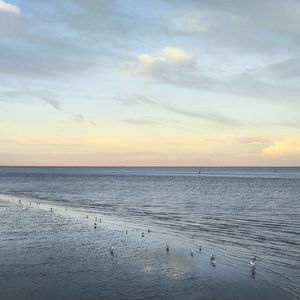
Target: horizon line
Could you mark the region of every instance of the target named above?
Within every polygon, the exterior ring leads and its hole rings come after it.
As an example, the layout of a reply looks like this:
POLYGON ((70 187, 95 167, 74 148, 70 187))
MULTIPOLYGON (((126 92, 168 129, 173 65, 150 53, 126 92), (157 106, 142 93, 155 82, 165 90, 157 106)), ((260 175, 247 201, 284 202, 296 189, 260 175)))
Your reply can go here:
POLYGON ((137 165, 139 166, 131 165, 97 165, 93 166, 89 165, 0 165, 0 168, 6 167, 10 167, 14 168, 18 167, 31 168, 300 168, 300 165, 293 166, 285 165, 280 166, 276 165, 272 166, 266 165, 256 166, 236 165, 224 165, 226 166, 219 165, 217 166, 207 165, 155 165, 151 166, 147 165, 137 165))

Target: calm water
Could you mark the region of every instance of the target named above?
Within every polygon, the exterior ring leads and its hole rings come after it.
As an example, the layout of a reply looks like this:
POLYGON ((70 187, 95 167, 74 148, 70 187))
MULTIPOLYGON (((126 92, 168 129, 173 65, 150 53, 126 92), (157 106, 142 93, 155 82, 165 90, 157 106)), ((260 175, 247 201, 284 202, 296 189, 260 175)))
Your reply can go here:
POLYGON ((276 285, 294 294, 297 299, 300 295, 300 168, 201 168, 201 174, 198 174, 198 168, 35 168, 1 167, 0 172, 0 193, 17 196, 37 198, 41 201, 52 201, 59 204, 101 212, 143 226, 149 226, 158 230, 176 235, 183 240, 209 249, 217 255, 219 261, 225 264, 236 264, 237 269, 246 268, 252 255, 258 256, 258 265, 259 275, 276 285))

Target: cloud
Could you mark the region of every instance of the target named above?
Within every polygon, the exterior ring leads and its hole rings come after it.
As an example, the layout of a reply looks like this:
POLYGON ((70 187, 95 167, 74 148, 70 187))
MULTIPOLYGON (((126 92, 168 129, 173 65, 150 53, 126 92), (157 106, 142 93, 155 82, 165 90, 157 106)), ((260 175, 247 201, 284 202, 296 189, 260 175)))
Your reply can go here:
POLYGON ((252 145, 257 145, 261 146, 266 147, 274 146, 274 143, 271 141, 267 139, 257 137, 253 137, 243 136, 244 137, 239 137, 235 139, 235 141, 241 144, 252 145))
POLYGON ((83 115, 79 114, 75 115, 73 117, 73 122, 78 123, 80 124, 85 122, 85 119, 83 115))
MULTIPOLYGON (((173 105, 167 104, 161 101, 153 99, 143 95, 134 95, 127 98, 114 97, 115 100, 120 101, 124 105, 127 103, 136 105, 141 104, 149 105, 155 107, 160 110, 163 109, 169 112, 186 117, 200 120, 220 125, 233 126, 240 126, 245 125, 240 121, 220 113, 207 111, 203 112, 198 111, 194 110, 189 110, 178 107, 173 105)), ((137 121, 139 120, 129 119, 129 121, 137 121)))
POLYGON ((206 121, 217 124, 232 126, 240 126, 244 124, 242 122, 226 116, 222 114, 213 112, 201 112, 191 111, 183 109, 169 105, 165 105, 164 108, 172 112, 188 117, 190 117, 206 121))
POLYGON ((275 78, 274 69, 279 70, 280 77, 287 73, 296 78, 297 71, 300 67, 298 66, 299 62, 298 58, 296 59, 285 61, 281 64, 272 64, 259 68, 247 70, 233 75, 225 75, 216 77, 211 75, 207 75, 203 68, 196 64, 195 58, 185 51, 183 52, 174 50, 175 48, 164 48, 162 54, 167 49, 168 55, 154 56, 147 54, 140 55, 130 68, 131 74, 135 76, 142 75, 155 83, 161 84, 161 83, 189 89, 195 89, 215 93, 264 100, 273 101, 284 104, 289 103, 295 105, 299 105, 300 89, 297 84, 290 86, 284 83, 282 79, 278 81, 271 79, 275 78), (294 63, 294 67, 290 65, 290 62, 294 63))
POLYGON ((17 15, 21 13, 21 10, 18 6, 14 5, 13 5, 2 0, 0 0, 0 11, 14 14, 18 14, 17 15))
POLYGON ((40 99, 44 101, 51 106, 57 110, 62 110, 60 102, 57 100, 48 96, 40 95, 39 94, 40 99))
POLYGON ((159 74, 162 75, 166 73, 174 72, 181 72, 187 69, 194 67, 196 64, 196 60, 192 54, 183 49, 171 47, 167 47, 162 49, 160 55, 156 56, 148 54, 142 54, 138 56, 137 61, 133 66, 131 66, 133 73, 138 74, 149 74, 155 75, 159 74))
MULTIPOLYGON (((282 1, 266 0, 243 1, 237 0, 224 1, 220 0, 213 1, 205 0, 200 1, 196 0, 186 0, 184 6, 180 12, 173 14, 171 20, 174 30, 174 34, 181 34, 187 36, 199 36, 209 44, 219 42, 225 49, 229 47, 237 49, 244 49, 244 53, 263 52, 270 51, 272 47, 277 46, 277 51, 286 47, 285 41, 295 46, 299 43, 300 33, 300 21, 299 19, 300 7, 299 1, 291 0, 282 1), (287 41, 284 37, 288 37, 287 41)), ((172 5, 174 3, 169 0, 164 0, 172 5)))
POLYGON ((281 81, 290 81, 294 79, 298 80, 299 82, 300 76, 300 55, 299 55, 286 59, 282 60, 278 62, 271 64, 267 66, 262 70, 262 74, 266 75, 272 79, 277 79, 281 81))
POLYGON ((296 120, 292 120, 277 122, 279 121, 275 122, 269 122, 265 124, 267 125, 277 126, 284 127, 288 127, 298 129, 300 128, 300 119, 296 120))
POLYGON ((263 155, 270 156, 284 156, 288 157, 289 156, 293 156, 296 158, 295 163, 296 167, 300 162, 300 154, 299 156, 300 150, 300 142, 299 138, 291 138, 287 137, 285 138, 277 140, 273 145, 272 145, 263 149, 263 155))
POLYGON ((134 20, 128 16, 118 17, 117 11, 118 7, 113 1, 82 1, 68 0, 63 3, 59 1, 46 1, 32 0, 26 7, 26 14, 22 14, 22 18, 12 18, 6 14, 0 18, 0 76, 6 78, 10 77, 14 79, 18 77, 23 79, 40 80, 59 77, 67 75, 71 77, 80 75, 87 71, 101 70, 110 66, 112 61, 120 60, 125 54, 118 50, 126 47, 122 44, 127 40, 123 34, 125 29, 129 31, 133 26, 134 20))
POLYGON ((184 50, 179 48, 167 47, 162 50, 162 59, 166 61, 169 61, 175 64, 186 65, 191 66, 195 64, 195 60, 192 54, 191 54, 184 50))
POLYGON ((37 99, 41 101, 46 103, 52 107, 57 110, 62 111, 61 103, 57 100, 57 96, 55 95, 51 92, 47 90, 35 90, 27 89, 21 90, 18 89, 14 90, 0 90, 0 101, 19 101, 24 102, 24 96, 29 99, 37 99))
POLYGON ((119 102, 123 105, 126 106, 130 105, 134 106, 140 104, 157 105, 159 104, 154 100, 149 98, 149 97, 142 95, 132 95, 131 97, 115 96, 113 96, 113 100, 115 100, 119 102))
POLYGON ((141 126, 147 125, 145 126, 150 125, 161 125, 161 123, 153 120, 145 119, 127 118, 129 119, 123 119, 122 122, 135 125, 143 125, 141 126))
POLYGON ((72 120, 74 123, 81 124, 89 125, 95 127, 97 127, 97 123, 92 120, 91 118, 84 116, 81 114, 77 114, 72 116, 72 120))

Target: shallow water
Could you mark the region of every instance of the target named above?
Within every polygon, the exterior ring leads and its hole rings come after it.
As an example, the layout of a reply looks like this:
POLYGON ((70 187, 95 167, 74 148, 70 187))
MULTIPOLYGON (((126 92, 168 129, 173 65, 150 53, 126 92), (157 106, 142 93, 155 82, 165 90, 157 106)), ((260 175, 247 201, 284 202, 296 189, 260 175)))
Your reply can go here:
POLYGON ((171 234, 189 244, 200 245, 209 252, 215 253, 222 264, 235 267, 243 277, 248 275, 247 271, 244 275, 243 270, 247 270, 250 258, 255 254, 258 258, 259 276, 282 290, 292 294, 296 298, 300 297, 300 185, 300 168, 201 168, 200 175, 197 168, 7 168, 1 167, 0 172, 0 190, 2 194, 32 198, 42 202, 54 202, 59 205, 105 214, 144 227, 150 226, 159 232, 171 234))

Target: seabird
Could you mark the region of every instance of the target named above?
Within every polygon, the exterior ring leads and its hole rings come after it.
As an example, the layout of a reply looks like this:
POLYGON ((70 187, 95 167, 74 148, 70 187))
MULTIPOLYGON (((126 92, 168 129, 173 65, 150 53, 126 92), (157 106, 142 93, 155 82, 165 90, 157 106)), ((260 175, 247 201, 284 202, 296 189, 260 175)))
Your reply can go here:
POLYGON ((152 231, 149 229, 146 231, 149 233, 152 231))
POLYGON ((126 229, 125 233, 128 234, 128 230, 126 229))
POLYGON ((203 251, 202 250, 202 247, 200 245, 199 247, 199 252, 203 251))
POLYGON ((194 254, 193 250, 191 250, 190 255, 193 256, 194 254))
POLYGON ((170 249, 169 247, 169 243, 166 243, 166 250, 168 254, 170 249))
POLYGON ((52 214, 53 211, 53 208, 51 206, 50 210, 52 214))
POLYGON ((111 247, 110 250, 110 254, 113 255, 114 253, 114 247, 111 247))
POLYGON ((144 237, 144 232, 143 233, 142 231, 141 236, 144 237))
POLYGON ((216 256, 212 255, 210 260, 212 265, 215 266, 216 260, 215 262, 215 257, 216 256))
POLYGON ((96 221, 94 224, 94 227, 96 230, 97 226, 96 221))
POLYGON ((255 267, 256 256, 253 256, 255 257, 251 260, 253 261, 250 261, 250 265, 253 267, 255 267))

